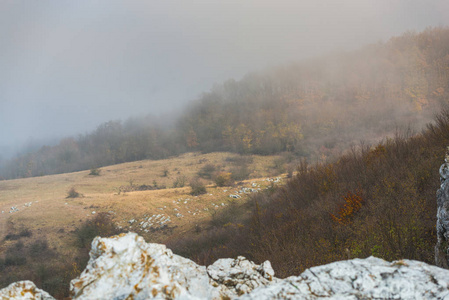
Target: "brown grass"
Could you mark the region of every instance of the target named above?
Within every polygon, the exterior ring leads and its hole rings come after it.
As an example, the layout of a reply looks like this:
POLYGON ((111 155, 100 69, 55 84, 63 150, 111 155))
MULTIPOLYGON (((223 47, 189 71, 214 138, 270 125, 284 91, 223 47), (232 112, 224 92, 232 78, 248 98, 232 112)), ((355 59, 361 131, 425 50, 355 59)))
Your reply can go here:
MULTIPOLYGON (((207 194, 196 196, 189 195, 191 190, 189 186, 145 191, 119 192, 121 186, 136 185, 152 185, 155 180, 159 186, 171 187, 178 176, 185 176, 187 181, 196 176, 198 171, 207 164, 215 164, 218 171, 227 172, 233 167, 228 158, 239 156, 227 153, 214 153, 202 155, 195 153, 189 153, 178 157, 157 161, 140 161, 101 168, 101 176, 90 176, 89 170, 73 173, 4 181, 0 181, 0 260, 4 257, 7 250, 15 246, 16 240, 3 240, 7 234, 19 234, 22 229, 29 229, 32 233, 31 237, 19 239, 26 249, 31 248, 41 240, 45 240, 48 248, 60 257, 64 257, 64 261, 52 261, 52 265, 59 265, 63 268, 80 260, 76 244, 75 230, 100 213, 110 213, 114 223, 125 231, 136 231, 152 242, 162 242, 189 234, 208 225, 216 213, 229 206, 231 199, 228 194, 234 194, 240 187, 217 187, 212 180, 205 181, 207 194), (163 214, 171 218, 168 229, 144 232, 137 225, 146 218, 158 214, 163 214), (78 198, 66 198, 68 190, 72 187, 83 196, 78 198), (11 206, 17 207, 20 211, 9 213, 11 206), (133 225, 128 222, 133 219, 137 220, 133 225), (181 218, 175 217, 178 213, 184 216, 181 218)), ((251 178, 267 177, 276 157, 255 156, 247 166, 251 171, 251 178)), ((20 266, 8 270, 8 277, 15 280, 36 278, 33 272, 39 268, 32 259, 26 267, 28 271, 21 271, 20 266), (15 278, 12 274, 18 274, 15 278)), ((263 189, 268 183, 259 179, 245 180, 240 186, 250 187, 252 182, 257 181, 263 189)), ((244 195, 238 201, 244 202, 248 196, 244 195)))

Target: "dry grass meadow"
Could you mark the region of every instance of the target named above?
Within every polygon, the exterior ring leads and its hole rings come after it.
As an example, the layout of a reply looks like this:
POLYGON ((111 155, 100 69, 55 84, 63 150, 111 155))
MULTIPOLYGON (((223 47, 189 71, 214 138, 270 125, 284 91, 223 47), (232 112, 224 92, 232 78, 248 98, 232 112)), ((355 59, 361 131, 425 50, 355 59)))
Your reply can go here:
POLYGON ((232 166, 233 157, 238 159, 238 155, 227 153, 215 153, 207 154, 189 153, 178 157, 155 161, 148 160, 128 163, 101 168, 99 176, 89 175, 89 170, 72 173, 14 180, 0 181, 0 254, 14 242, 4 238, 8 234, 16 234, 25 229, 30 230, 32 234, 27 243, 43 238, 47 240, 51 249, 70 258, 74 238, 72 232, 87 220, 99 213, 106 212, 112 215, 114 222, 124 230, 137 232, 153 242, 163 242, 167 239, 182 235, 209 221, 214 213, 219 211, 233 201, 245 201, 252 192, 240 193, 241 198, 234 199, 229 196, 236 193, 244 187, 256 189, 264 189, 272 183, 265 179, 275 176, 277 171, 274 167, 279 156, 252 156, 248 163, 249 179, 238 182, 232 187, 217 187, 211 179, 204 180, 208 193, 197 196, 190 195, 189 181, 196 176, 197 172, 207 164, 216 166, 216 171, 229 171, 232 166), (156 186, 161 189, 138 191, 128 191, 141 185, 156 186), (185 187, 172 188, 177 178, 184 178, 185 187), (72 187, 79 193, 81 197, 67 198, 68 192, 72 187), (15 206, 19 211, 12 211, 15 206))

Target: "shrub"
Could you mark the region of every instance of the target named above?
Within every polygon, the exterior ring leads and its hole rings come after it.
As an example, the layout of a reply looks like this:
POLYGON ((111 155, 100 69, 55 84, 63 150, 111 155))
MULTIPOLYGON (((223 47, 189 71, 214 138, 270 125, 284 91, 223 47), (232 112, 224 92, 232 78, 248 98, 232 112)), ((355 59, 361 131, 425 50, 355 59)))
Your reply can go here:
POLYGON ((248 167, 247 165, 240 165, 242 166, 237 166, 232 168, 231 171, 231 178, 236 181, 240 181, 243 180, 248 179, 251 172, 248 167))
POLYGON ((29 255, 33 257, 37 257, 48 252, 49 251, 48 246, 48 244, 46 240, 38 240, 31 244, 29 251, 29 255))
POLYGON ((177 188, 184 187, 185 185, 186 177, 184 176, 177 176, 173 184, 173 188, 177 188))
POLYGON ((204 184, 199 178, 195 178, 190 182, 191 192, 190 194, 195 196, 199 195, 204 194, 207 192, 204 184))
POLYGON ((197 173, 199 177, 206 179, 212 179, 213 175, 216 170, 216 166, 212 164, 207 164, 201 168, 197 173))
POLYGON ((95 176, 99 176, 101 171, 101 170, 97 168, 93 168, 91 169, 90 170, 89 176, 90 175, 95 176))
POLYGON ((4 266, 17 266, 24 265, 26 262, 26 256, 24 252, 24 245, 20 240, 6 250, 4 262, 4 266))
POLYGON ((234 184, 234 180, 232 178, 232 174, 227 172, 221 172, 216 176, 214 182, 215 180, 216 185, 220 187, 226 186, 230 186, 234 184))
POLYGON ((81 194, 76 191, 74 187, 73 187, 69 189, 68 194, 66 198, 76 198, 81 196, 81 194))
POLYGON ((92 219, 85 222, 80 228, 76 230, 76 243, 79 248, 85 248, 89 246, 94 237, 99 236, 105 237, 115 235, 121 232, 114 224, 110 215, 106 213, 99 213, 92 219))
POLYGON ((30 237, 32 234, 31 230, 27 229, 29 228, 25 228, 21 230, 19 234, 20 237, 30 237))
POLYGON ((21 255, 9 254, 8 256, 7 254, 4 260, 4 265, 7 266, 18 266, 25 265, 27 260, 26 261, 26 257, 21 255))
POLYGON ((5 240, 17 240, 23 237, 28 237, 32 236, 32 232, 28 229, 26 228, 24 228, 17 234, 8 233, 5 237, 5 240))

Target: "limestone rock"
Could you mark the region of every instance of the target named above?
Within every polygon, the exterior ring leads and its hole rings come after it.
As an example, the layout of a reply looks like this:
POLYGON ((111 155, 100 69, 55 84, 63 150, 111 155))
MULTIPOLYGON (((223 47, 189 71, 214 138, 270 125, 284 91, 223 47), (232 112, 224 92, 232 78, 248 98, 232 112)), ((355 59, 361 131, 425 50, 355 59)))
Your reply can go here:
POLYGON ((32 281, 20 281, 11 284, 5 288, 0 290, 0 299, 6 299, 27 300, 56 300, 46 292, 37 288, 32 281))
POLYGON ((265 261, 262 265, 257 265, 240 255, 237 259, 219 259, 213 264, 207 267, 207 271, 210 278, 220 285, 224 285, 229 289, 230 289, 233 295, 240 295, 251 292, 255 288, 269 284, 277 280, 274 276, 274 272, 269 261, 265 261))
POLYGON ((247 295, 243 295, 240 299, 255 299, 259 300, 272 299, 365 299, 449 299, 449 271, 417 261, 403 260, 390 263, 378 258, 370 257, 366 259, 356 259, 337 262, 308 269, 299 276, 294 276, 257 289, 247 295))
POLYGON ((437 192, 437 222, 436 226, 437 234, 437 243, 435 247, 435 262, 437 266, 449 269, 449 258, 447 253, 449 253, 449 203, 449 181, 447 180, 449 176, 449 146, 447 152, 445 159, 445 161, 441 166, 439 170, 440 175, 441 185, 437 192))
POLYGON ((162 244, 147 244, 143 238, 134 233, 129 233, 109 238, 95 238, 92 244, 91 257, 87 267, 78 278, 71 281, 71 292, 74 299, 150 299, 154 298, 161 299, 216 299, 220 298, 220 289, 211 285, 204 266, 200 266, 189 260, 174 254, 162 244))
MULTIPOLYGON (((293 276, 282 280, 274 277, 274 272, 269 262, 257 265, 243 257, 235 259, 221 259, 208 267, 200 266, 189 260, 174 254, 162 244, 146 244, 143 238, 134 233, 130 233, 108 238, 95 238, 92 244, 91 257, 87 267, 80 276, 71 282, 71 293, 74 299, 225 299, 367 299, 449 299, 449 270, 410 260, 402 260, 391 263, 375 257, 336 262, 326 265, 310 268, 298 276, 293 276)), ((29 281, 20 281, 0 290, 0 299, 34 299, 47 300, 54 299, 48 294, 38 289, 29 281)))

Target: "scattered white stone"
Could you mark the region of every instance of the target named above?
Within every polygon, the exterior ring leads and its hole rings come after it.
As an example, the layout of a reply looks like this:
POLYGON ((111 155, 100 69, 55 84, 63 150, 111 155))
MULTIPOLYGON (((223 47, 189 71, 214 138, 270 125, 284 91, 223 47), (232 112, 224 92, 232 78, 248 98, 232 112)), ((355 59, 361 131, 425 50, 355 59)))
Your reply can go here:
POLYGON ((230 194, 229 197, 232 198, 237 199, 241 198, 241 196, 237 194, 230 194))
POLYGON ((137 221, 134 219, 132 219, 127 222, 130 224, 132 224, 137 221))
POLYGON ((92 214, 96 214, 96 212, 94 211, 92 211, 92 214))

